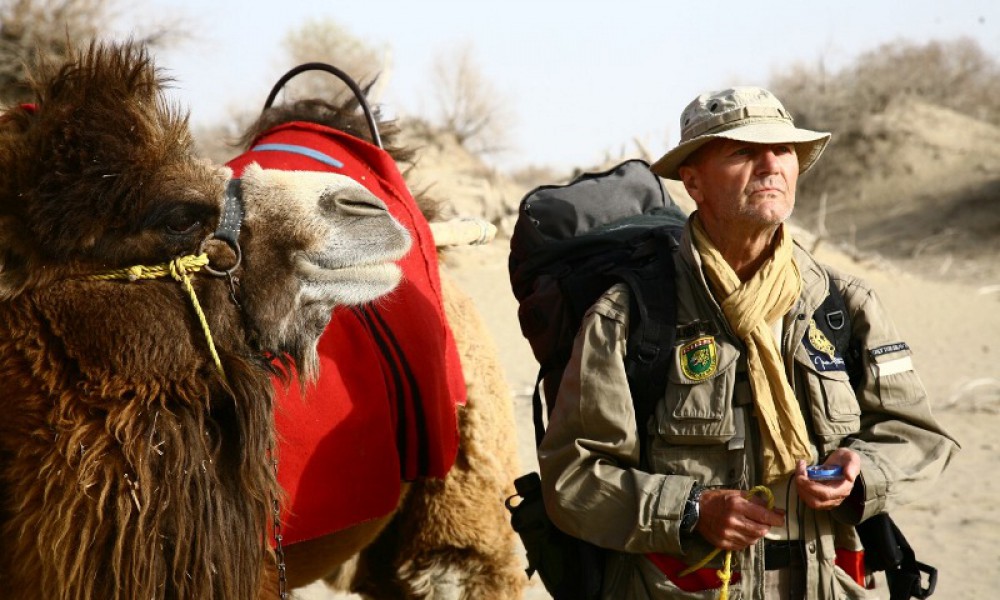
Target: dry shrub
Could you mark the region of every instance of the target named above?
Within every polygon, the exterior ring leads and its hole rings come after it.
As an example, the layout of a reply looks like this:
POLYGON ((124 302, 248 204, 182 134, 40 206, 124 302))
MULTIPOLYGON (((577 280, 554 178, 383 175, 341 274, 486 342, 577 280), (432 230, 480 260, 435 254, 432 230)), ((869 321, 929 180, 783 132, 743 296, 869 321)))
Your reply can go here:
POLYGON ((878 143, 867 128, 869 118, 882 113, 892 103, 908 97, 951 109, 969 117, 1000 126, 1000 63, 970 38, 959 38, 954 40, 917 43, 903 40, 885 44, 861 55, 851 64, 837 72, 829 72, 821 61, 813 65, 797 64, 772 79, 770 87, 794 116, 798 126, 834 132, 834 142, 801 187, 805 204, 817 203, 821 193, 856 178, 876 165, 867 164, 876 153, 878 143))
POLYGON ((883 45, 860 55, 854 62, 838 72, 829 74, 821 61, 813 66, 799 64, 772 79, 771 86, 796 118, 797 124, 807 127, 827 128, 840 132, 855 126, 860 115, 882 112, 894 98, 909 96, 952 109, 977 119, 1000 125, 1000 64, 969 37, 948 41, 932 41, 921 44, 903 40, 883 45))
MULTIPOLYGON (((121 0, 0 0, 0 106, 31 100, 25 74, 29 71, 36 72, 39 63, 60 64, 66 60, 72 47, 86 45, 92 38, 100 38, 109 32, 109 26, 120 13, 118 6, 121 0)), ((159 18, 155 26, 141 28, 143 32, 134 34, 136 41, 154 48, 166 46, 183 38, 186 30, 183 19, 159 18)))
POLYGON ((917 271, 953 278, 994 281, 1000 272, 993 257, 1000 249, 1000 89, 1000 63, 969 38, 950 41, 894 42, 860 55, 853 63, 833 73, 821 62, 812 66, 799 64, 773 78, 771 86, 802 127, 833 132, 833 139, 823 158, 800 183, 795 220, 816 231, 825 232, 834 243, 863 254, 876 253, 917 271))
POLYGON ((508 149, 509 133, 513 116, 508 107, 509 101, 485 76, 474 55, 474 50, 471 44, 466 43, 449 50, 438 53, 434 61, 431 78, 434 87, 435 119, 442 131, 453 135, 464 148, 479 156, 499 153, 508 149))
MULTIPOLYGON (((376 79, 384 82, 388 80, 387 72, 390 68, 390 49, 386 46, 374 45, 357 37, 344 26, 329 18, 310 19, 287 34, 283 40, 289 67, 308 62, 322 62, 330 64, 343 71, 360 84, 369 87, 368 102, 378 102, 381 90, 376 79), (374 87, 370 87, 372 82, 376 82, 374 87)), ((347 86, 334 76, 324 73, 303 73, 290 82, 287 88, 291 96, 285 100, 311 98, 318 98, 334 103, 340 103, 351 97, 351 92, 347 86)))

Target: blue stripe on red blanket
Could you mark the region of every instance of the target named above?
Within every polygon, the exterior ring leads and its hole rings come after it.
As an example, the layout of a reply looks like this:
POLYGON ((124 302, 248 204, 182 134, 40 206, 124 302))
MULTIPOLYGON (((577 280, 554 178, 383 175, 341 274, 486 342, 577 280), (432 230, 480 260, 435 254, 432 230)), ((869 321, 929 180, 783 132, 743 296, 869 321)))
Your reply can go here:
POLYGON ((262 144, 254 147, 249 150, 250 152, 263 151, 277 151, 286 152, 303 155, 338 169, 343 168, 344 164, 340 161, 323 153, 311 148, 303 146, 287 144, 270 143, 272 144, 262 144))

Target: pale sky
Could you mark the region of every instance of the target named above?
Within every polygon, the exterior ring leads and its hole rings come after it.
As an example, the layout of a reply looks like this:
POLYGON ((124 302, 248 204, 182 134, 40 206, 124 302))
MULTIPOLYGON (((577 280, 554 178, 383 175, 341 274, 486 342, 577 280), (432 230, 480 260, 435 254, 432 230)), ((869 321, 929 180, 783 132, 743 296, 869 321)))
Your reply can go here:
POLYGON ((588 166, 639 138, 656 155, 677 142, 679 112, 698 92, 738 85, 765 85, 772 75, 797 62, 837 69, 882 43, 902 39, 919 42, 969 36, 1000 60, 1000 3, 995 0, 857 0, 741 2, 726 0, 677 2, 666 0, 565 1, 523 0, 484 2, 473 0, 269 0, 147 0, 142 11, 149 15, 187 14, 196 25, 191 42, 156 55, 156 63, 176 79, 176 100, 189 109, 195 125, 220 121, 235 107, 259 108, 276 78, 291 67, 281 40, 311 18, 332 18, 363 41, 391 48, 393 65, 384 100, 401 115, 426 113, 431 104, 430 69, 436 55, 470 43, 484 75, 509 103, 513 117, 510 140, 514 148, 496 162, 507 168, 541 163, 560 168, 588 166))

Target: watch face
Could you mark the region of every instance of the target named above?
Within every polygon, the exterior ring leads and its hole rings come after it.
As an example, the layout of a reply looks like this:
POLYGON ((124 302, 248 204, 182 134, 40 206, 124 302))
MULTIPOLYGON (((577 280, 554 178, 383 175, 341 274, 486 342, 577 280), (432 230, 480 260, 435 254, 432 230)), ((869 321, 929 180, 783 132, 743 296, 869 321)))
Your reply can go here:
POLYGON ((703 490, 701 486, 696 485, 692 490, 686 502, 680 525, 680 529, 685 533, 692 533, 698 521, 700 513, 700 497, 703 490))

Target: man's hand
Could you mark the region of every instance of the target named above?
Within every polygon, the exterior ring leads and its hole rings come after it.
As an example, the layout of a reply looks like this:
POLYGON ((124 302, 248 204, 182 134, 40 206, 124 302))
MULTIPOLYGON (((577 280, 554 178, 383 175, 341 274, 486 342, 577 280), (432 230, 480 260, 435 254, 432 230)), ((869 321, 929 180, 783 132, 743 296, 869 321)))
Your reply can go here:
POLYGON ((855 481, 860 472, 861 464, 860 456, 854 451, 844 448, 838 448, 823 462, 824 466, 835 465, 841 466, 843 470, 843 479, 828 481, 815 481, 808 478, 806 470, 806 462, 802 460, 798 461, 794 477, 799 497, 809 507, 816 510, 831 510, 838 507, 850 494, 854 486, 855 481))
POLYGON ((753 544, 767 533, 772 526, 778 526, 784 524, 784 510, 771 510, 758 503, 760 499, 754 496, 749 499, 744 498, 745 491, 712 489, 704 491, 700 499, 700 515, 695 529, 711 544, 724 550, 742 550, 753 544))

